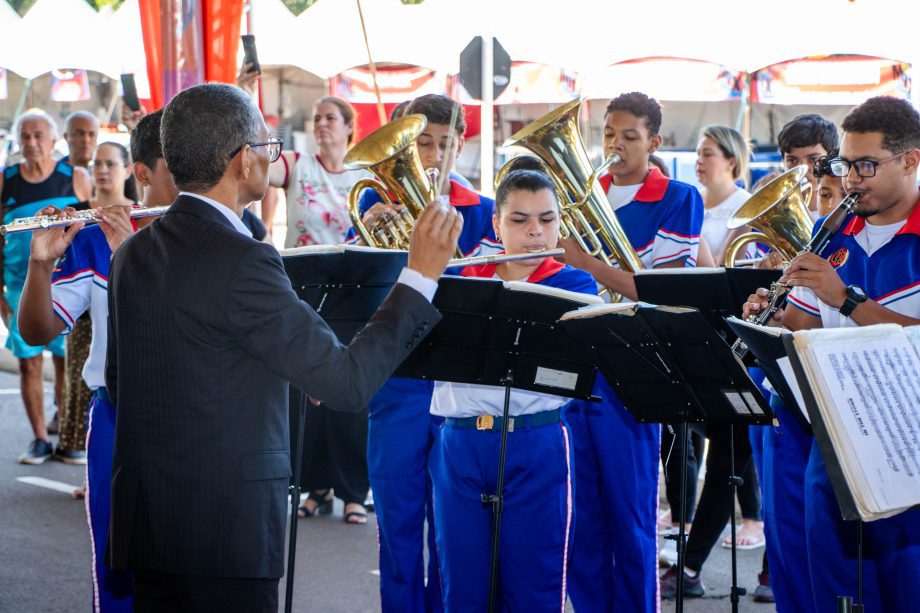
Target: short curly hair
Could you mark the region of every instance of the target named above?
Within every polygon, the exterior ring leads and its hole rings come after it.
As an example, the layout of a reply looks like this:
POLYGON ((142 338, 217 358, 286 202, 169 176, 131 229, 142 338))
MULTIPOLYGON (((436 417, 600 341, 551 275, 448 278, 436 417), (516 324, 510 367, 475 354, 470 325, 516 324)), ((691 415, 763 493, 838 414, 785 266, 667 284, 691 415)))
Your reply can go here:
POLYGON ((450 125, 453 112, 457 107, 457 113, 455 123, 455 130, 459 136, 464 136, 467 127, 462 106, 457 102, 446 96, 438 94, 426 94, 411 101, 404 111, 402 116, 413 114, 421 114, 425 116, 429 124, 450 125))
POLYGON ((662 114, 659 103, 654 99, 641 92, 630 92, 622 94, 611 100, 606 109, 605 116, 617 111, 626 111, 639 118, 644 118, 650 137, 658 134, 661 126, 662 114))
POLYGON ((893 154, 899 154, 914 148, 920 148, 920 115, 908 101, 888 96, 877 96, 869 99, 852 110, 845 118, 841 125, 844 132, 858 133, 879 132, 883 135, 883 147, 893 154))

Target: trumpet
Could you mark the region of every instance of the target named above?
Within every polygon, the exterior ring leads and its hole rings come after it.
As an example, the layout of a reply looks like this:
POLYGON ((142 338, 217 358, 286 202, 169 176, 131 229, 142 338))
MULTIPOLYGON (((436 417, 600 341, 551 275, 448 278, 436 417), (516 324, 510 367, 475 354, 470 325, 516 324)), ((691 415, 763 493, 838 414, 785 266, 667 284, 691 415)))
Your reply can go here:
MULTIPOLYGON (((820 255, 834 234, 839 230, 847 216, 852 213, 861 196, 861 193, 852 193, 847 195, 825 219, 823 223, 806 246, 799 253, 814 253, 820 255)), ((776 281, 771 284, 767 298, 768 305, 762 312, 750 315, 746 320, 759 325, 767 325, 775 313, 784 306, 791 288, 786 284, 776 281)), ((732 346, 732 350, 738 357, 742 358, 747 354, 748 348, 739 338, 732 346)))
MULTIPOLYGON (((101 209, 87 209, 66 217, 61 217, 54 215, 49 215, 18 218, 13 220, 8 224, 0 225, 0 236, 5 236, 9 234, 19 233, 58 227, 68 227, 78 222, 83 222, 88 225, 98 223, 97 212, 101 209)), ((158 217, 166 213, 169 207, 165 206, 132 209, 130 216, 133 219, 151 217, 158 217)))

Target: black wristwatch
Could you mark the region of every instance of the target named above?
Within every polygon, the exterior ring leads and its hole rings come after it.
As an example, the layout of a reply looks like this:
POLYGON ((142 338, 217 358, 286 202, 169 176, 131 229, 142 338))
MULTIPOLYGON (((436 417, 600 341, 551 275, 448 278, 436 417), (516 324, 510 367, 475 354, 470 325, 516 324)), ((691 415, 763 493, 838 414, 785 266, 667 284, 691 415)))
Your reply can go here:
POLYGON ((868 297, 863 289, 856 285, 848 285, 846 292, 846 299, 842 306, 839 309, 840 314, 848 318, 860 303, 867 301, 868 297))

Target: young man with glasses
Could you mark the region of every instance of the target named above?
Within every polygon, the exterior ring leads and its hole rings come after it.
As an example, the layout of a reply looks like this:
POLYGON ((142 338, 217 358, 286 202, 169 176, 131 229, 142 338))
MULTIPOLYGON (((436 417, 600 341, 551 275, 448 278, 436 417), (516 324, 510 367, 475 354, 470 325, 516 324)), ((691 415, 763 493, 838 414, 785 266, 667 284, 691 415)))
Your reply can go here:
MULTIPOLYGON (((826 164, 834 175, 843 176, 846 192, 860 194, 859 203, 821 255, 805 252, 794 259, 780 280, 793 287, 788 301, 793 307, 775 317, 791 330, 825 327, 849 327, 881 323, 920 324, 920 211, 917 178, 920 161, 920 115, 906 101, 878 96, 855 108, 842 123, 843 137, 839 155, 826 164)), ((804 480, 804 532, 807 543, 807 559, 814 610, 832 609, 838 595, 855 595, 858 579, 857 544, 859 523, 843 521, 823 460, 813 439, 804 480)), ((914 510, 864 525, 863 598, 861 602, 868 611, 912 611, 916 587, 920 582, 920 510, 914 510)), ((766 290, 759 290, 745 305, 745 315, 764 309, 766 290)), ((805 575, 805 568, 799 563, 798 572, 805 575)))

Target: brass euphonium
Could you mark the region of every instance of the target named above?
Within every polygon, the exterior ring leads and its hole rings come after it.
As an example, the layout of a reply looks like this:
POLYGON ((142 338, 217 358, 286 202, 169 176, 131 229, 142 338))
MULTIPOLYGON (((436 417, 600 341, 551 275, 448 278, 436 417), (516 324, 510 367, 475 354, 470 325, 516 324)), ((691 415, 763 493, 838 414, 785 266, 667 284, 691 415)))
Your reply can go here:
POLYGON ((618 156, 610 156, 599 169, 593 169, 579 133, 577 117, 582 100, 576 99, 552 111, 515 134, 505 142, 504 146, 521 146, 535 154, 548 169, 558 190, 569 196, 560 202, 562 234, 573 236, 584 251, 610 264, 610 254, 614 257, 622 270, 633 272, 642 269, 643 265, 612 210, 605 194, 596 179, 607 166, 620 160, 618 156))
POLYGON ((725 267, 733 267, 743 246, 751 242, 760 242, 766 244, 779 253, 788 261, 803 250, 811 238, 814 223, 809 213, 808 204, 811 198, 813 187, 806 177, 809 170, 807 165, 799 165, 781 174, 759 190, 739 208, 727 223, 729 230, 751 225, 756 231, 745 233, 735 239, 726 251, 724 263, 725 267))
POLYGON ((366 245, 379 248, 408 250, 413 224, 428 202, 437 197, 437 170, 433 170, 429 176, 423 168, 416 148, 416 140, 428 124, 424 115, 412 114, 393 121, 374 131, 349 151, 344 160, 344 167, 349 170, 368 169, 380 180, 362 179, 353 186, 348 199, 349 213, 354 227, 366 245), (386 205, 396 205, 389 194, 393 195, 398 203, 404 207, 399 214, 388 220, 382 219, 370 229, 364 225, 359 207, 359 198, 363 190, 368 188, 375 190, 386 205))

